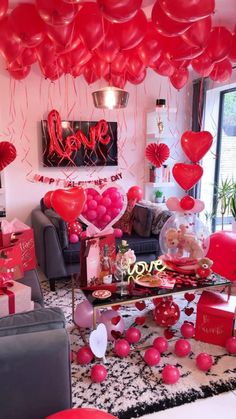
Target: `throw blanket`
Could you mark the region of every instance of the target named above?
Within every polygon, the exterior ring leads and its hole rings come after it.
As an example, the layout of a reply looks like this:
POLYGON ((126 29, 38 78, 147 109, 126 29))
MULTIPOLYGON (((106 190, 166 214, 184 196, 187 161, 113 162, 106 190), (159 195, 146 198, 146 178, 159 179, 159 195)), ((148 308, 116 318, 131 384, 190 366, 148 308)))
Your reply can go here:
POLYGON ((165 204, 155 204, 150 201, 144 201, 144 200, 139 203, 142 205, 144 205, 152 209, 153 213, 154 213, 151 231, 152 231, 152 234, 159 234, 163 226, 168 219, 172 214, 167 208, 165 204))

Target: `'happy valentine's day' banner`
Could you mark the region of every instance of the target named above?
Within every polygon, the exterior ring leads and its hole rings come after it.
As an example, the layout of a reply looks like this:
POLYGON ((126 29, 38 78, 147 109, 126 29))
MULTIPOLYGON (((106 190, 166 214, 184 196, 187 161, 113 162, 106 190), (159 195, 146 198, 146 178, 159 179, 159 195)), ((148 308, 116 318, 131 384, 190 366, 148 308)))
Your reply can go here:
POLYGON ((27 180, 31 182, 38 182, 57 186, 66 187, 71 187, 92 184, 100 186, 110 182, 115 182, 121 179, 122 179, 122 174, 120 171, 120 173, 104 178, 100 178, 95 180, 77 181, 67 180, 58 178, 54 178, 40 175, 41 174, 36 174, 29 177, 27 177, 27 180))

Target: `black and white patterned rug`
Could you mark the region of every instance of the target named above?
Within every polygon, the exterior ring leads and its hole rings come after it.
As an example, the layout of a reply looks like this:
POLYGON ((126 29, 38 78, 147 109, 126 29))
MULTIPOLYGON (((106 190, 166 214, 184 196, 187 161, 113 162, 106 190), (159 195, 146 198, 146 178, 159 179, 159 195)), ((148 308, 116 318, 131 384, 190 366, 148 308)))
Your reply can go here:
MULTIPOLYGON (((64 312, 67 322, 67 327, 70 337, 72 350, 74 354, 74 360, 72 364, 72 387, 74 407, 92 407, 107 411, 121 419, 137 418, 145 414, 156 412, 235 389, 236 389, 236 356, 230 356, 224 348, 204 343, 190 339, 192 351, 187 358, 178 358, 173 351, 175 341, 181 337, 179 330, 182 323, 186 320, 195 322, 196 300, 189 305, 195 309, 190 317, 186 315, 184 309, 187 303, 183 296, 174 300, 182 307, 180 320, 173 328, 174 336, 169 342, 168 351, 161 356, 161 362, 156 367, 150 367, 143 361, 144 349, 132 351, 128 357, 121 359, 115 356, 113 352, 113 344, 109 343, 106 366, 108 373, 107 379, 100 384, 92 382, 90 376, 91 367, 98 361, 94 361, 88 365, 82 366, 76 363, 76 353, 83 344, 79 331, 72 323, 71 294, 71 283, 57 282, 57 292, 49 292, 48 281, 41 284, 44 292, 46 306, 60 306, 64 312), (174 385, 166 385, 162 383, 161 372, 166 363, 178 366, 181 374, 179 381, 174 385), (206 373, 198 370, 195 364, 195 358, 201 352, 206 352, 213 356, 214 364, 210 371, 206 373)), ((146 320, 144 326, 138 326, 142 334, 142 340, 137 344, 141 347, 147 344, 152 344, 154 338, 163 334, 163 328, 158 328, 153 320, 152 310, 153 306, 150 302, 145 310, 146 320)), ((120 309, 120 313, 124 318, 127 329, 133 322, 135 317, 143 315, 143 312, 139 312, 135 306, 131 305, 120 309)), ((78 294, 78 302, 83 297, 78 294)))

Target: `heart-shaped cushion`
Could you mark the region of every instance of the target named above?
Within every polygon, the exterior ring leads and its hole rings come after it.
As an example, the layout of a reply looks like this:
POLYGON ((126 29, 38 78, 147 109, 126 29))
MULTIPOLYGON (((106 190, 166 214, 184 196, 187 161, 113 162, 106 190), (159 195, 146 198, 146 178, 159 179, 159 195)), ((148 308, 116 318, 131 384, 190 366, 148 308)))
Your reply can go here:
POLYGON ((179 185, 186 191, 190 189, 199 181, 202 176, 203 172, 203 168, 199 165, 197 164, 193 164, 177 163, 173 166, 172 171, 172 173, 174 178, 179 185))
POLYGON ((195 163, 201 160, 211 147, 213 141, 213 137, 211 133, 207 131, 195 132, 191 131, 188 131, 184 132, 181 138, 181 145, 184 152, 189 159, 194 163, 195 163))
POLYGON ((59 189, 54 191, 51 196, 51 204, 53 208, 65 221, 70 222, 74 221, 78 217, 79 217, 84 206, 86 199, 86 193, 84 189, 80 187, 75 187, 68 190, 63 189, 59 189))
POLYGON ((99 358, 103 358, 105 355, 108 339, 106 326, 102 323, 98 325, 96 329, 92 331, 89 337, 89 343, 91 350, 95 356, 99 358))
POLYGON ((86 202, 81 215, 80 220, 89 226, 94 226, 95 232, 99 232, 110 227, 121 218, 125 211, 127 206, 127 197, 125 192, 118 186, 106 186, 101 189, 94 187, 86 189, 87 197, 86 202))
POLYGON ((2 170, 12 162, 15 160, 16 156, 16 150, 15 146, 12 143, 5 141, 1 142, 0 143, 0 171, 2 170))

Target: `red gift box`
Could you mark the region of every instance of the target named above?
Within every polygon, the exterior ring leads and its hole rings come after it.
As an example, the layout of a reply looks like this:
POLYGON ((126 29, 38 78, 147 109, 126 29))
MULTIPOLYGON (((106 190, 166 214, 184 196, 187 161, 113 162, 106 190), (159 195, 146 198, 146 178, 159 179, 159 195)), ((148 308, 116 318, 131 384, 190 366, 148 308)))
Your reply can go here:
POLYGON ((24 269, 23 271, 22 257, 22 253, 19 245, 13 245, 0 249, 0 273, 7 273, 11 274, 11 278, 15 280, 23 278, 24 274, 23 275, 24 269))
POLYGON ((224 346, 227 339, 233 335, 236 309, 236 296, 230 296, 229 301, 227 295, 218 293, 217 292, 203 291, 197 305, 197 312, 195 330, 195 338, 201 341, 217 345, 224 346))
POLYGON ((0 233, 0 247, 5 247, 10 246, 11 242, 11 240, 13 233, 3 233, 1 230, 0 233))
POLYGON ((21 232, 14 233, 15 239, 11 242, 14 244, 19 245, 19 246, 21 250, 21 257, 23 266, 23 270, 25 271, 33 269, 36 267, 35 247, 34 240, 34 236, 33 229, 29 228, 21 232))
POLYGON ((109 258, 112 266, 114 264, 116 256, 116 252, 115 239, 114 234, 108 234, 104 236, 99 236, 87 238, 81 240, 80 261, 80 286, 87 287, 102 284, 102 278, 100 277, 101 271, 102 262, 104 251, 104 246, 107 245, 109 250, 109 258))

